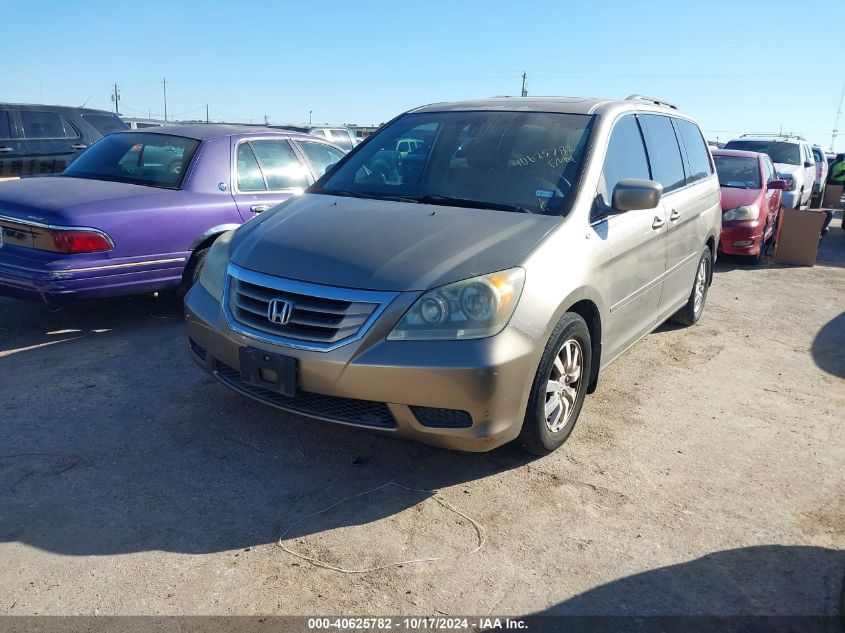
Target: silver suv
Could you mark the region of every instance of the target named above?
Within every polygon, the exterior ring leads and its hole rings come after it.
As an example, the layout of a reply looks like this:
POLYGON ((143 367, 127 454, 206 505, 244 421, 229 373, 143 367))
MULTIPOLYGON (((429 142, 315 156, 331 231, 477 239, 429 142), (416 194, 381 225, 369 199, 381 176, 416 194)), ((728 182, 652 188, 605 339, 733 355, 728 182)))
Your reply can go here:
POLYGON ((709 150, 696 123, 668 104, 633 96, 626 100, 566 98, 501 98, 424 106, 399 116, 361 144, 301 196, 284 203, 218 239, 209 253, 199 281, 185 297, 191 356, 222 383, 248 397, 297 414, 381 431, 455 449, 485 451, 518 438, 528 450, 542 455, 562 445, 572 431, 586 394, 595 390, 601 370, 668 318, 689 326, 699 320, 705 305, 721 226, 720 189, 709 150), (412 138, 414 148, 402 155, 396 143, 412 138))
POLYGON ((809 206, 815 190, 816 174, 816 163, 810 146, 803 138, 789 135, 765 135, 747 134, 727 142, 724 149, 752 151, 768 154, 775 166, 779 178, 787 181, 787 190, 782 193, 782 205, 787 208, 798 209, 809 206))

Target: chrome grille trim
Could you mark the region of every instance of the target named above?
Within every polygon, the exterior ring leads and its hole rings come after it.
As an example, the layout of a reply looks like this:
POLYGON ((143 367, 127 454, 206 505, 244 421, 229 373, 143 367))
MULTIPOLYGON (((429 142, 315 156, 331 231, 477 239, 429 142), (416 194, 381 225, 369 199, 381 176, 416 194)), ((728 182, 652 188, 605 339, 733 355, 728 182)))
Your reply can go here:
POLYGON ((293 280, 251 271, 229 263, 222 304, 228 325, 235 331, 255 339, 292 348, 313 351, 330 351, 361 339, 398 293, 342 288, 293 280), (281 325, 270 322, 266 315, 268 302, 279 297, 293 303, 293 309, 288 323, 281 325))

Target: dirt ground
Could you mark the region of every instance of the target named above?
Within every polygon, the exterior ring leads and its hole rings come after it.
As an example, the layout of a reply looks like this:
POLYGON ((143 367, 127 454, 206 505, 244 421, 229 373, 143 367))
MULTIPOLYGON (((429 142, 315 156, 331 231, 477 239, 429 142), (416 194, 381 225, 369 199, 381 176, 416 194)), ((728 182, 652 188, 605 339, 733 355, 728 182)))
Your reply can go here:
POLYGON ((835 614, 845 561, 845 237, 839 212, 813 269, 719 259, 703 320, 692 329, 662 326, 606 370, 563 451, 535 460, 508 446, 488 454, 462 454, 289 416, 234 395, 202 373, 188 358, 179 308, 171 299, 135 298, 53 308, 0 299, 0 614, 525 614, 529 613, 668 614, 835 614))

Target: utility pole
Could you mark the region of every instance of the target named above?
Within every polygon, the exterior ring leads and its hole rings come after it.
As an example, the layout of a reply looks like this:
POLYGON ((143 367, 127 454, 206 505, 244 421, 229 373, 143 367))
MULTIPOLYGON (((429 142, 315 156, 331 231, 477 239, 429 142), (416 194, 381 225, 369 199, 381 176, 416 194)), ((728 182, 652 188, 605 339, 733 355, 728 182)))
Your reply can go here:
POLYGON ((206 106, 206 122, 207 124, 210 122, 209 119, 209 107, 207 103, 206 106))
POLYGON ((167 104, 166 83, 166 78, 164 78, 162 82, 163 84, 164 107, 164 117, 165 123, 167 120, 167 104))
POLYGON ((523 71, 522 78, 522 85, 521 96, 523 97, 527 97, 528 95, 526 88, 527 74, 523 71))
POLYGON ((111 96, 111 100, 115 103, 115 113, 119 115, 119 104, 120 96, 118 86, 115 82, 113 92, 111 96))
POLYGON ((833 131, 832 132, 830 151, 834 153, 834 146, 838 133, 838 126, 842 109, 843 102, 843 98, 845 98, 845 84, 843 84, 843 88, 841 93, 840 100, 837 112, 833 131))
POLYGON ((312 116, 313 110, 309 110, 309 121, 308 119, 309 127, 312 123, 312 116))
POLYGON ((268 117, 265 113, 264 118, 264 125, 267 126, 269 125, 268 118, 268 117))

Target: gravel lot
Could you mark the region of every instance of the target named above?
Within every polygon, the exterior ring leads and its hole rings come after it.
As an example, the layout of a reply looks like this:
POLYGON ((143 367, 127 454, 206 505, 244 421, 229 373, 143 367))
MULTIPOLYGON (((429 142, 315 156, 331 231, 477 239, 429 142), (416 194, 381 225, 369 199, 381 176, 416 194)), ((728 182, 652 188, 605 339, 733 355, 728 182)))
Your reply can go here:
POLYGON ((729 258, 720 258, 704 318, 690 330, 664 325, 607 369, 564 450, 543 459, 529 459, 511 446, 486 454, 461 454, 293 417, 240 398, 206 376, 188 359, 179 307, 170 299, 134 298, 54 308, 0 299, 0 614, 524 614, 528 613, 835 614, 845 565, 845 243, 839 212, 813 269, 765 264, 754 269, 729 258), (451 557, 364 573, 346 573, 314 565, 287 550, 348 570, 361 570, 419 558, 451 557), (283 545, 278 540, 296 520, 283 545))

